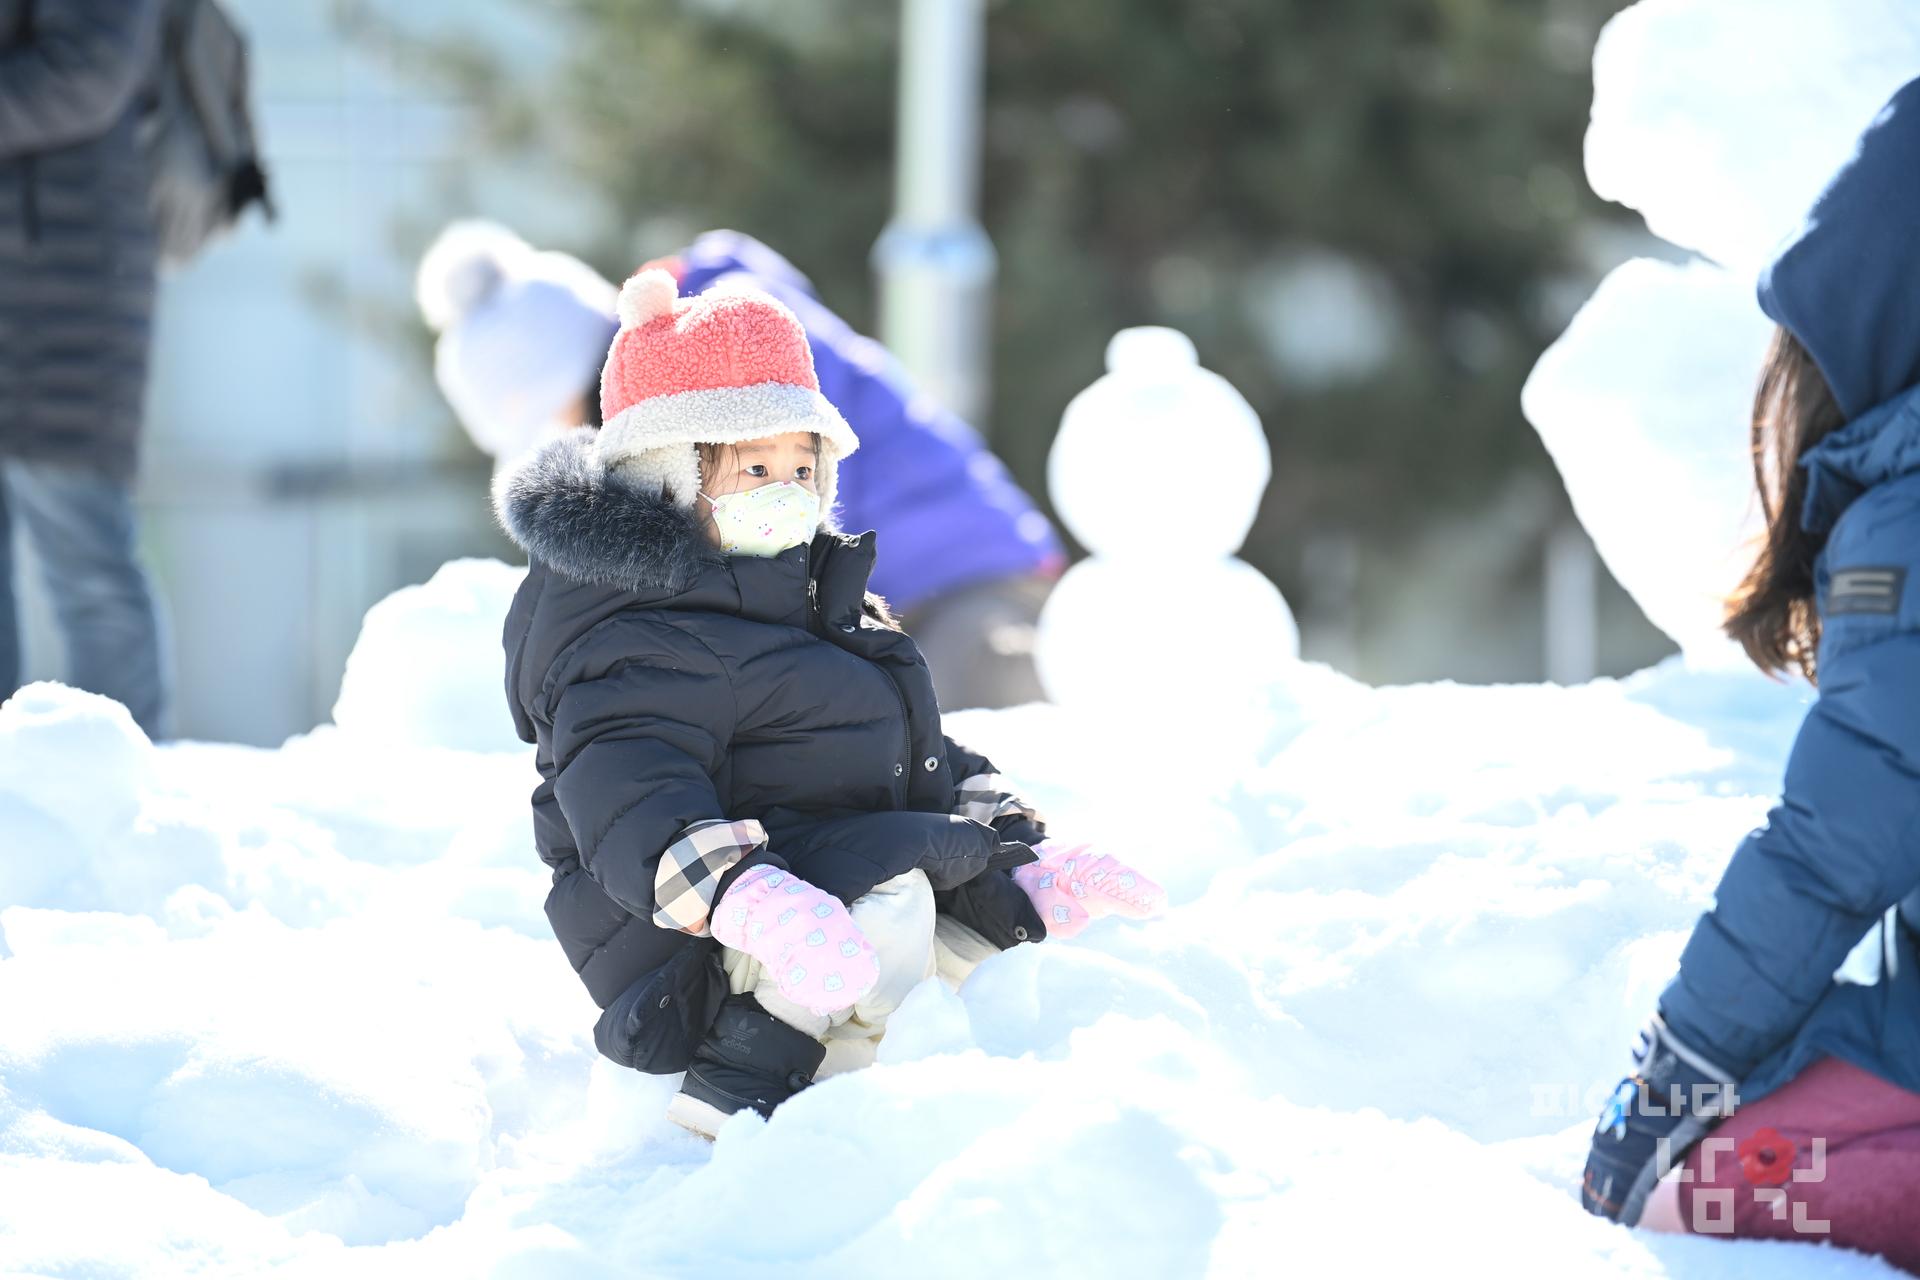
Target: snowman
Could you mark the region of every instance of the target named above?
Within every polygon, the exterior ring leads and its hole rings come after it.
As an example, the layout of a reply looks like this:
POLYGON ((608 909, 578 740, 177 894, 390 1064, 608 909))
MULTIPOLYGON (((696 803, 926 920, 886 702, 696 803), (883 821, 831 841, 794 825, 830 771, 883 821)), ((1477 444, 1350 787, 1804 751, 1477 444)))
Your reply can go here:
POLYGON ((1040 621, 1036 664, 1051 698, 1066 709, 1119 716, 1152 713, 1156 721, 1226 736, 1298 657, 1299 635, 1292 613, 1274 584, 1234 554, 1244 543, 1271 475, 1270 454, 1257 414, 1225 379, 1200 367, 1193 342, 1173 328, 1139 327, 1117 332, 1106 350, 1106 373, 1070 401, 1049 457, 1049 489, 1058 514, 1091 556, 1069 570, 1051 595, 1040 621))

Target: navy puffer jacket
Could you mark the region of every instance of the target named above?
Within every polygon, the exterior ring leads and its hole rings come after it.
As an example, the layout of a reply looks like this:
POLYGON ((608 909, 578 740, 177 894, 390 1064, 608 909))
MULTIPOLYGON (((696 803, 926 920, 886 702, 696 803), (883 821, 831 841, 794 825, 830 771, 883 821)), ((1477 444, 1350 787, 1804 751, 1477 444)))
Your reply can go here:
POLYGON ((148 362, 156 267, 155 233, 148 210, 148 169, 136 135, 141 92, 151 83, 158 55, 161 0, 0 0, 0 455, 81 465, 124 477, 134 472, 148 362))
POLYGON ((1920 384, 1920 242, 1911 225, 1920 203, 1920 80, 1899 93, 1761 280, 1761 306, 1805 345, 1824 371, 1849 422, 1802 457, 1809 485, 1802 525, 1824 544, 1815 573, 1822 636, 1818 654, 1819 694, 1792 749, 1781 803, 1739 849, 1685 950, 1679 974, 1661 997, 1662 1011, 1676 1035, 1741 1078, 1740 1098, 1757 1101, 1821 1056, 1837 1056, 1907 1089, 1920 1092, 1920 828, 1920 384), (1879 945, 1883 976, 1873 986, 1836 982, 1833 974, 1856 944, 1871 935, 1879 945))
POLYGON ((782 865, 849 902, 890 878, 918 867, 930 877, 939 907, 1003 947, 1045 936, 1038 914, 1007 874, 1045 834, 1032 812, 1002 789, 990 763, 945 738, 931 680, 918 650, 867 593, 875 536, 827 534, 773 558, 721 556, 689 514, 603 468, 584 428, 550 444, 505 475, 497 503, 502 522, 531 559, 505 625, 506 693, 521 737, 536 744, 541 783, 533 795, 536 844, 555 876, 546 907, 560 944, 603 1012, 596 1042, 614 1060, 657 1074, 684 1069, 727 992, 715 941, 689 933, 739 872, 760 862, 782 865))

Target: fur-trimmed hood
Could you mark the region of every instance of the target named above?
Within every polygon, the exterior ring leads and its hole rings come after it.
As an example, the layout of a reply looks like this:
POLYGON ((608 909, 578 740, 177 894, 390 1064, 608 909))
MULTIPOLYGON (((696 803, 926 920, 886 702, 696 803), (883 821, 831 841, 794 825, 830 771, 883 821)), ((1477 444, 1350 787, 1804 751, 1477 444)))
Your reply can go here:
POLYGON ((529 555, 567 578, 633 591, 676 593, 686 588, 703 570, 724 565, 725 555, 707 541, 694 514, 601 462, 591 428, 567 431, 501 472, 495 482, 493 498, 496 516, 509 537, 529 555))
MULTIPOLYGON (((567 579, 660 600, 693 592, 706 597, 705 608, 729 599, 749 613, 770 617, 785 613, 789 603, 781 598, 787 576, 769 560, 740 564, 711 544, 697 517, 599 456, 593 428, 568 429, 496 475, 493 496, 496 517, 511 539, 531 558, 567 579), (704 577, 708 587, 695 591, 704 577)), ((839 625, 864 617, 886 629, 899 629, 885 599, 866 590, 874 561, 874 534, 848 535, 823 527, 809 552, 819 611, 826 621, 839 625)), ((791 578, 795 588, 805 588, 809 573, 805 560, 791 578)))

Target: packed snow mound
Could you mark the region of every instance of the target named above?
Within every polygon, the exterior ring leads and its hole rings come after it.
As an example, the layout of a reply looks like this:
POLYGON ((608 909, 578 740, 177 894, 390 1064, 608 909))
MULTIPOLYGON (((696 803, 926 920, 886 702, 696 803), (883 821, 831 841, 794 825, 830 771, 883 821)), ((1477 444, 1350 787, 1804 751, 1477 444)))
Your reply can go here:
MULTIPOLYGON (((1735 843, 1766 811, 1805 691, 1674 664, 1623 682, 1557 687, 1370 689, 1308 664, 1243 704, 1259 732, 1237 768, 1195 764, 1174 727, 1144 718, 1120 731, 1053 706, 954 716, 951 731, 993 756, 1069 837, 1094 839, 1167 883, 1174 907, 1158 923, 1101 922, 1076 941, 1024 947, 988 961, 958 994, 930 981, 896 1015, 875 1067, 822 1082, 766 1121, 737 1117, 711 1147, 669 1126, 662 1113, 677 1082, 617 1069, 592 1050, 593 1008, 541 918, 549 878, 531 848, 531 749, 484 752, 492 730, 454 744, 444 719, 407 727, 378 753, 346 726, 326 726, 277 750, 145 742, 115 704, 54 686, 34 686, 0 709, 0 867, 9 879, 0 927, 0 1273, 795 1277, 890 1273, 972 1277, 996 1268, 1129 1277, 1396 1273, 1465 1255, 1485 1275, 1802 1277, 1885 1275, 1878 1263, 1829 1250, 1643 1237, 1587 1217, 1571 1191, 1595 1111, 1735 843), (1431 1195, 1433 1178, 1472 1195, 1431 1195), (1102 1228, 1073 1225, 1092 1203, 1102 1228)), ((448 645, 494 652, 497 617, 414 633, 416 663, 442 662, 448 645)))
POLYGON ((1653 233, 1712 260, 1680 267, 1637 259, 1616 269, 1536 366, 1523 394, 1523 408, 1555 460, 1576 511, 1611 571, 1694 665, 1732 665, 1741 659, 1719 630, 1725 599, 1750 566, 1759 519, 1749 440, 1752 397, 1771 328, 1754 299, 1756 273, 1776 244, 1796 227, 1892 91, 1920 72, 1920 9, 1903 0, 1855 0, 1843 5, 1810 5, 1797 0, 1642 0, 1608 22, 1594 55, 1594 99, 1586 146, 1587 177, 1596 193, 1641 211, 1653 233))
POLYGON ((1778 241, 1799 224, 1819 191, 1850 153, 1859 135, 1897 88, 1920 73, 1920 10, 1907 0, 1849 0, 1843 4, 1808 4, 1803 0, 1642 0, 1609 21, 1594 52, 1594 103, 1586 143, 1586 172, 1596 194, 1640 210, 1654 234, 1751 279, 1778 241))
MULTIPOLYGON (((138 809, 138 794, 151 769, 151 745, 125 708, 111 699, 72 691, 56 684, 38 683, 18 691, 6 702, 7 714, 0 722, 0 779, 7 779, 7 792, 22 797, 31 796, 39 816, 56 824, 62 840, 96 849, 106 837, 124 827, 138 809), (88 761, 85 771, 70 767, 75 759, 88 761)), ((53 860, 53 846, 35 846, 46 860, 53 860)))
POLYGON ((1095 555, 1072 566, 1049 594, 1038 628, 1037 669, 1050 699, 1097 716, 1104 711, 1122 722, 1147 709, 1158 718, 1183 710, 1194 728, 1229 736, 1247 724, 1239 705, 1245 689, 1266 687, 1297 659, 1300 643, 1297 623, 1283 596, 1270 580, 1243 560, 1202 555, 1186 561, 1144 562, 1120 556, 1095 555), (1194 630, 1190 623, 1142 606, 1163 591, 1171 575, 1188 599, 1206 601, 1207 660, 1194 661, 1194 630))
POLYGON ((1574 509, 1611 571, 1651 619, 1697 664, 1736 664, 1745 658, 1720 629, 1724 601, 1744 578, 1763 524, 1750 464, 1750 414, 1754 380, 1773 332, 1745 280, 1702 261, 1679 265, 1640 258, 1611 273, 1558 341, 1543 354, 1523 390, 1522 405, 1562 475, 1574 509))
POLYGON ((516 750, 521 744, 513 727, 504 692, 500 626, 526 570, 493 560, 463 559, 444 563, 427 583, 392 593, 369 610, 347 662, 332 719, 342 730, 370 742, 476 750, 516 750), (492 628, 491 645, 470 644, 474 634, 492 628))

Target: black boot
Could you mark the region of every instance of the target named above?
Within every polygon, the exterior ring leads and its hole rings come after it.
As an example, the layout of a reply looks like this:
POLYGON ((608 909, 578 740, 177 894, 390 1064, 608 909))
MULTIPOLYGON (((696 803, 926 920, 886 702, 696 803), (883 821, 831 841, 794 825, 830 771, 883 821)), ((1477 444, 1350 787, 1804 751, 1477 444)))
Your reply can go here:
POLYGON ((668 1106, 668 1119, 712 1139, 728 1116, 749 1109, 768 1117, 779 1104, 810 1084, 825 1055, 824 1045, 767 1013, 751 995, 734 995, 725 1001, 715 1022, 696 1051, 679 1092, 668 1106))

